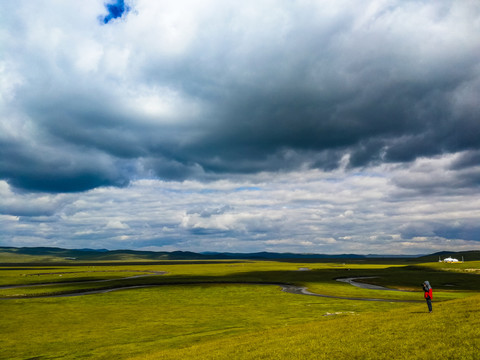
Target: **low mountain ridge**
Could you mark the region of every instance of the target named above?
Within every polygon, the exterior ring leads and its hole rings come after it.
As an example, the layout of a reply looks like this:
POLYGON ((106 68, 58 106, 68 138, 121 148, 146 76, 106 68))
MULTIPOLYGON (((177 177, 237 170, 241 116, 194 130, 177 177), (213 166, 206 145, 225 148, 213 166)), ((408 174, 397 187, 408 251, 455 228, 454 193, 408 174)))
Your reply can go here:
POLYGON ((383 255, 371 254, 367 255, 349 254, 330 254, 296 253, 260 252, 250 253, 210 252, 199 253, 187 251, 158 252, 154 251, 93 249, 66 249, 54 247, 0 247, 0 263, 35 261, 36 262, 81 261, 155 261, 178 260, 251 260, 308 261, 349 259, 358 261, 380 259, 408 259, 418 261, 430 262, 450 256, 457 257, 460 261, 463 257, 467 261, 480 260, 480 251, 449 252, 445 251, 427 255, 410 256, 394 255, 383 255))

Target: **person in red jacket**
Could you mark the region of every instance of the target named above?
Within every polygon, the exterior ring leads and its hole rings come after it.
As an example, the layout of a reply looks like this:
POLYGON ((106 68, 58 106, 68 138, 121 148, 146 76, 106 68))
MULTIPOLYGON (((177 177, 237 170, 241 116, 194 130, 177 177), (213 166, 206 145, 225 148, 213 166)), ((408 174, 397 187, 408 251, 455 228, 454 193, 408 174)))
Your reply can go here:
POLYGON ((432 313, 432 288, 428 280, 423 283, 424 297, 426 300, 428 307, 430 313, 432 313))

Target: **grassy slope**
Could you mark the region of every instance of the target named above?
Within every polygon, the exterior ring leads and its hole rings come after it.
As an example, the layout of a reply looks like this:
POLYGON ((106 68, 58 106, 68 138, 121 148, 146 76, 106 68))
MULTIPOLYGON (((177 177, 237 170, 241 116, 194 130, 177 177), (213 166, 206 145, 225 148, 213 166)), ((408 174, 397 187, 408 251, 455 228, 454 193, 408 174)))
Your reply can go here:
POLYGON ((291 283, 307 286, 311 291, 327 295, 348 297, 414 300, 419 298, 420 284, 427 278, 435 288, 435 300, 440 301, 469 296, 473 292, 480 292, 480 282, 478 282, 478 272, 469 271, 480 268, 480 262, 468 262, 460 266, 449 264, 440 266, 436 263, 412 266, 368 264, 363 265, 353 264, 339 264, 329 263, 303 264, 268 262, 245 262, 234 264, 227 262, 215 264, 208 263, 194 264, 187 262, 178 262, 174 265, 103 266, 46 267, 0 268, 0 285, 29 284, 52 282, 59 285, 12 289, 0 289, 0 297, 68 293, 90 289, 109 288, 124 285, 131 285, 237 282, 262 283, 291 283), (383 292, 358 288, 335 281, 336 278, 348 276, 378 276, 367 281, 381 285, 409 290, 408 292, 383 292), (153 271, 167 271, 166 275, 124 280, 124 277, 148 273, 153 271), (93 280, 100 279, 118 279, 114 282, 95 283, 74 285, 61 283, 63 282, 93 280), (310 267, 312 271, 295 271, 301 267, 310 267))
POLYGON ((444 259, 447 257, 452 257, 462 261, 462 257, 465 261, 479 261, 480 259, 480 251, 475 251, 452 252, 446 252, 446 251, 433 254, 432 254, 418 258, 418 260, 425 262, 435 262, 439 260, 440 257, 440 259, 444 259))
MULTIPOLYGON (((328 347, 323 342, 332 342, 330 356, 341 347, 344 355, 351 351, 349 358, 368 358, 367 353, 383 346, 395 348, 409 347, 408 354, 419 354, 433 342, 437 349, 450 347, 457 353, 464 351, 468 360, 474 346, 478 346, 478 336, 470 330, 478 328, 478 297, 435 304, 435 314, 425 314, 426 304, 415 305, 329 299, 287 294, 282 292, 275 286, 241 285, 177 285, 69 298, 0 300, 0 359, 19 359, 37 356, 48 358, 128 358, 143 354, 152 354, 148 359, 164 356, 168 358, 190 358, 178 349, 194 347, 191 352, 200 354, 198 358, 208 358, 207 354, 221 358, 248 358, 250 352, 257 355, 251 358, 269 358, 290 359, 292 354, 298 353, 297 358, 308 358, 310 351, 316 355, 328 347), (283 344, 300 344, 298 350, 281 350, 283 344), (425 333, 425 321, 434 320, 434 330, 425 333), (340 311, 340 316, 322 316, 340 311), (344 338, 352 342, 354 346, 345 344, 344 338), (399 307, 406 310, 388 312, 399 307), (473 345, 463 343, 472 338, 473 345), (358 340, 367 337, 367 343, 358 340), (26 343, 18 339, 30 339, 26 343)), ((306 284, 319 290, 347 295, 371 297, 382 297, 385 292, 359 289, 334 281, 335 277, 369 275, 381 275, 377 280, 385 285, 398 284, 413 287, 426 276, 439 281, 446 278, 457 285, 435 293, 435 301, 479 293, 478 269, 480 262, 465 263, 457 267, 438 264, 428 264, 407 267, 369 264, 300 264, 269 262, 224 263, 199 265, 183 262, 176 265, 114 266, 19 268, 0 269, 0 284, 12 284, 24 281, 45 282, 58 279, 60 273, 70 281, 75 278, 83 279, 113 278, 140 274, 136 271, 167 271, 168 275, 123 281, 131 284, 146 283, 172 283, 184 281, 253 281, 292 282, 306 284), (300 267, 310 267, 313 271, 295 271, 300 267)), ((422 297, 417 288, 415 293, 392 292, 396 298, 422 297)), ((58 291, 57 287, 71 287, 71 285, 58 285, 42 291, 58 291)))
POLYGON ((45 263, 54 262, 69 263, 81 261, 147 261, 193 259, 205 259, 206 257, 196 253, 179 251, 171 252, 156 252, 144 251, 122 250, 106 251, 108 250, 84 250, 66 249, 50 247, 13 248, 5 247, 0 247, 0 263, 12 263, 41 262, 45 263))
POLYGON ((206 342, 181 349, 159 351, 133 358, 137 360, 168 359, 287 359, 422 359, 430 358, 453 359, 477 359, 480 348, 480 296, 468 298, 434 305, 434 313, 428 315, 425 304, 379 313, 344 316, 325 322, 316 321, 306 324, 296 325, 206 342))
POLYGON ((229 336, 261 331, 310 322, 314 319, 327 323, 332 317, 322 315, 333 312, 352 313, 367 311, 383 312, 392 306, 388 303, 365 302, 360 304, 352 301, 318 298, 284 293, 276 286, 242 285, 196 285, 191 286, 173 286, 123 291, 113 293, 66 298, 11 300, 0 301, 0 311, 2 318, 0 325, 0 359, 21 359, 38 356, 47 358, 58 357, 65 359, 72 359, 84 356, 88 358, 121 359, 144 353, 150 353, 160 349, 185 347, 199 342, 222 339, 229 336))

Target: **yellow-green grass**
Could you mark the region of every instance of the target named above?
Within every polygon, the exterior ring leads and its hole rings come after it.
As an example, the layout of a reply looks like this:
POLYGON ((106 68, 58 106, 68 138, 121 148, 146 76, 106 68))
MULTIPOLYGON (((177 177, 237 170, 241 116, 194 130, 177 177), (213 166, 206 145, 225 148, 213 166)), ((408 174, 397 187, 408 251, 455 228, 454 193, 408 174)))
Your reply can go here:
MULTIPOLYGON (((9 252, 4 252, 0 250, 0 263, 15 263, 38 262, 45 262, 58 261, 59 257, 51 255, 37 255, 21 254, 15 253, 13 254, 9 252)), ((62 260, 66 260, 63 257, 62 260)))
POLYGON ((185 347, 196 343, 254 331, 261 332, 270 329, 305 323, 314 320, 324 322, 330 319, 329 313, 351 314, 368 311, 378 312, 405 305, 373 302, 360 302, 295 295, 282 292, 278 286, 249 285, 193 285, 189 286, 172 286, 120 291, 112 293, 64 298, 53 298, 10 300, 0 300, 0 311, 2 318, 0 325, 0 359, 22 359, 32 357, 59 358, 72 359, 82 357, 90 358, 119 359, 155 351, 159 349, 185 347))
POLYGON ((346 276, 376 275, 381 270, 388 270, 386 265, 353 266, 351 270, 337 264, 319 264, 309 265, 310 271, 298 271, 299 268, 308 266, 308 264, 282 263, 276 262, 257 262, 252 261, 233 264, 227 262, 196 264, 192 264, 188 262, 179 262, 175 265, 100 266, 54 267, 42 268, 32 267, 0 269, 0 285, 9 285, 53 283, 58 285, 13 289, 0 289, 0 297, 43 295, 75 292, 75 287, 80 292, 90 289, 94 289, 141 285, 195 283, 288 283, 306 286, 311 290, 322 294, 340 296, 371 297, 381 295, 387 298, 394 298, 413 299, 418 298, 417 294, 400 293, 392 294, 380 294, 376 291, 355 288, 350 285, 337 282, 335 278, 346 276), (145 278, 124 280, 125 277, 134 276, 139 274, 152 275, 145 278), (102 279, 115 281, 100 283, 80 283, 87 281, 93 281, 102 279), (166 272, 164 276, 153 275, 154 272, 166 272), (73 280, 79 284, 70 284, 73 280))
POLYGON ((434 358, 443 359, 478 359, 480 348, 480 296, 433 305, 435 311, 431 314, 425 312, 425 305, 417 305, 380 313, 372 313, 339 317, 326 322, 314 321, 304 324, 287 326, 263 331, 211 340, 179 349, 163 349, 144 355, 132 358, 136 360, 169 359, 274 359, 278 360, 309 359, 426 359, 434 358))
POLYGON ((108 279, 122 279, 128 277, 152 273, 147 268, 139 267, 135 268, 118 266, 112 267, 84 266, 86 267, 27 267, 18 268, 12 267, 0 267, 0 286, 13 285, 31 285, 45 283, 59 283, 73 281, 94 281, 108 279))
MULTIPOLYGON (((306 286, 310 291, 331 296, 409 300, 418 300, 422 282, 428 279, 434 287, 436 300, 446 300, 468 296, 473 292, 480 291, 480 285, 477 273, 470 271, 446 271, 435 263, 418 266, 396 266, 368 264, 363 265, 323 264, 312 264, 268 262, 255 262, 251 261, 232 264, 227 262, 196 264, 185 262, 179 262, 175 265, 98 266, 54 267, 42 268, 32 267, 0 269, 0 285, 10 285, 51 283, 58 283, 57 285, 15 289, 0 289, 0 297, 25 295, 25 296, 67 293, 80 292, 93 289, 143 285, 195 283, 288 283, 306 286), (358 288, 336 281, 337 278, 367 276, 375 277, 364 281, 394 288, 408 290, 407 292, 370 290, 358 288), (102 283, 80 283, 84 281, 102 280, 116 280, 102 283), (125 280, 123 278, 142 274, 150 276, 125 280), (153 272, 167 272, 164 276, 153 275, 153 272), (311 271, 297 271, 303 267, 309 267, 311 271), (77 280, 77 285, 69 283, 77 280)), ((480 262, 473 262, 467 265, 469 270, 479 268, 480 262)))
MULTIPOLYGON (((462 328, 471 339, 471 329, 479 323, 468 314, 478 315, 478 296, 458 301, 441 301, 475 295, 480 292, 478 272, 469 270, 479 268, 480 262, 471 262, 453 271, 433 263, 418 265, 361 264, 252 262, 227 262, 194 264, 187 262, 177 262, 173 265, 98 266, 93 263, 89 266, 0 268, 0 285, 10 285, 58 281, 60 273, 68 278, 59 281, 113 280, 105 283, 60 284, 28 288, 0 289, 0 297, 21 293, 31 295, 84 291, 96 288, 145 285, 163 285, 155 287, 76 297, 14 299, 0 300, 0 359, 49 358, 69 358, 120 359, 150 354, 146 358, 192 358, 186 353, 212 354, 213 358, 248 358, 248 353, 256 354, 253 358, 294 358, 287 354, 296 354, 298 359, 308 358, 305 349, 287 353, 277 349, 285 336, 285 344, 303 342, 315 352, 325 345, 313 335, 324 329, 331 329, 320 338, 335 343, 337 347, 347 346, 336 329, 356 328, 356 323, 376 332, 381 342, 390 341, 392 347, 417 346, 414 335, 424 339, 425 322, 435 318, 437 331, 443 322, 454 318, 451 329, 462 328), (421 304, 341 300, 283 293, 277 285, 239 285, 243 282, 258 283, 291 283, 308 286, 311 291, 345 297, 370 297, 403 300, 420 300, 421 304), (385 286, 405 288, 416 292, 389 292, 356 288, 351 285, 337 282, 336 277, 378 276, 368 280, 385 286), (435 312, 428 317, 420 285, 425 280, 430 280, 435 290, 435 312), (400 331, 392 330, 388 320, 398 322, 400 331), (142 274, 150 276, 125 280, 120 278, 142 274), (405 342, 401 332, 413 333, 405 342), (412 321, 412 327, 402 320, 402 316, 412 321), (458 325, 455 311, 464 322, 458 325), (311 271, 297 271, 308 266, 311 271), (163 270, 166 275, 152 275, 163 270)), ((365 329, 349 337, 357 349, 346 358, 370 358, 364 355, 373 348, 374 338, 365 329), (366 346, 362 338, 369 339, 366 346)), ((437 336, 426 340, 444 341, 443 346, 458 346, 437 336)), ((453 332, 453 339, 461 344, 456 332, 445 326, 443 333, 453 332)), ((467 344, 464 351, 467 360, 472 347, 467 344)))

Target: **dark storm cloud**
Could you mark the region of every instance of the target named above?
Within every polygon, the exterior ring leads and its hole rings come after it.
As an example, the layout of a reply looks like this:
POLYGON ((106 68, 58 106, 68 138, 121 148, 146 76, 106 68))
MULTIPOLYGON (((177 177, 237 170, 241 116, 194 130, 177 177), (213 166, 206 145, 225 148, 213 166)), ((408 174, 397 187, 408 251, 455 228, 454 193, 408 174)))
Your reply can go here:
POLYGON ((480 226, 471 224, 460 224, 449 226, 442 224, 438 224, 434 231, 435 235, 448 239, 463 239, 476 241, 480 241, 480 226))
MULTIPOLYGON (((432 156, 478 148, 480 125, 478 118, 479 105, 469 104, 471 110, 463 111, 463 105, 456 98, 466 91, 465 96, 474 97, 479 94, 478 88, 468 85, 478 81, 477 60, 471 51, 478 43, 454 57, 449 52, 426 54, 422 42, 432 30, 427 27, 420 29, 419 39, 409 39, 397 29, 398 33, 379 33, 362 29, 357 32, 352 31, 353 19, 339 16, 328 29, 316 26, 313 20, 307 16, 304 23, 287 32, 284 36, 303 40, 294 43, 280 40, 275 34, 269 34, 269 42, 247 46, 233 36, 233 44, 246 47, 246 52, 233 53, 211 59, 213 63, 208 67, 202 56, 195 61, 196 71, 192 71, 189 59, 167 67, 176 74, 189 74, 172 80, 173 86, 180 87, 193 96, 202 96, 209 100, 214 108, 200 136, 178 150, 182 155, 211 172, 254 172, 265 170, 289 169, 288 161, 271 161, 280 158, 286 148, 305 155, 296 163, 328 168, 339 161, 338 152, 351 155, 350 166, 365 166, 377 162, 409 162, 423 156, 432 156), (313 151, 323 162, 309 160, 313 151), (359 43, 342 40, 347 36, 358 39, 359 43), (235 63, 237 72, 229 71, 235 63)), ((147 77, 165 76, 165 63, 151 63, 147 77)), ((375 28, 376 23, 372 20, 371 27, 375 28)))
POLYGON ((452 164, 450 168, 452 170, 457 170, 479 166, 480 162, 480 150, 476 150, 478 151, 470 151, 463 154, 456 159, 452 164))
MULTIPOLYGON (((8 83, 5 89, 19 87, 14 100, 5 102, 9 111, 2 115, 23 118, 32 130, 20 140, 2 142, 1 178, 19 188, 53 192, 81 191, 107 185, 123 186, 131 179, 152 176, 170 180, 209 179, 235 174, 252 174, 264 171, 289 171, 308 168, 334 169, 340 166, 363 167, 383 163, 409 163, 419 158, 460 152, 477 165, 480 140, 480 74, 478 70, 478 22, 480 7, 472 3, 447 1, 433 4, 397 1, 388 6, 373 1, 359 7, 326 2, 322 6, 284 3, 268 12, 262 4, 248 3, 250 11, 225 3, 188 12, 180 11, 185 4, 168 6, 139 1, 135 12, 117 27, 91 26, 89 14, 74 20, 72 30, 65 28, 58 33, 53 23, 30 23, 19 17, 26 24, 18 37, 25 39, 36 32, 44 47, 28 42, 19 50, 17 38, 6 42, 10 50, 5 66, 18 72, 21 81, 8 83)), ((105 23, 125 15, 129 8, 123 1, 105 4, 109 14, 103 19, 105 23)), ((477 181, 477 174, 471 170, 470 183, 477 181)))
POLYGON ((401 196, 417 195, 420 194, 428 196, 433 194, 440 195, 463 195, 478 191, 480 184, 480 167, 478 162, 478 157, 474 151, 466 151, 453 155, 438 156, 434 158, 426 158, 420 159, 411 164, 404 164, 399 166, 391 181, 399 189, 405 189, 408 191, 401 196))
POLYGON ((97 155, 87 152, 83 154, 71 151, 68 147, 63 149, 59 147, 54 151, 50 148, 34 147, 27 147, 11 142, 0 148, 2 175, 12 185, 18 188, 26 190, 52 192, 74 192, 88 190, 95 187, 113 185, 120 186, 127 185, 129 178, 128 169, 118 165, 115 160, 103 155, 97 155))
POLYGON ((27 203, 27 202, 20 204, 7 204, 4 200, 0 207, 0 214, 6 214, 14 216, 19 216, 26 217, 30 221, 34 221, 45 222, 52 221, 52 217, 58 209, 58 204, 54 203, 48 204, 48 207, 43 206, 39 206, 33 202, 27 203), (33 220, 38 218, 40 220, 33 220))
POLYGON ((84 89, 85 93, 77 94, 72 89, 66 88, 60 94, 48 95, 29 93, 25 94, 25 101, 24 105, 30 117, 35 118, 37 127, 44 133, 42 137, 47 143, 69 144, 76 148, 91 149, 100 153, 105 153, 117 158, 135 158, 147 154, 146 145, 142 143, 141 139, 148 139, 148 129, 139 124, 132 124, 130 119, 120 110, 118 105, 113 103, 107 92, 102 89, 84 89))
POLYGON ((402 237, 405 239, 409 239, 417 237, 428 237, 435 236, 453 240, 457 239, 461 239, 473 241, 480 241, 480 228, 476 223, 472 222, 459 221, 440 223, 427 221, 417 224, 411 224, 404 226, 401 230, 402 237))

